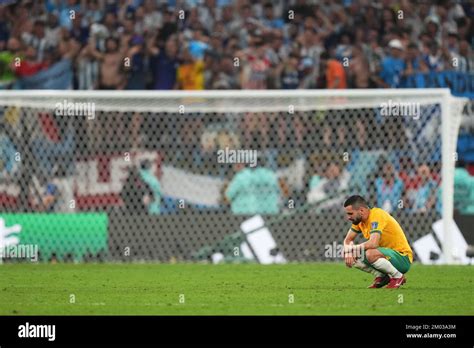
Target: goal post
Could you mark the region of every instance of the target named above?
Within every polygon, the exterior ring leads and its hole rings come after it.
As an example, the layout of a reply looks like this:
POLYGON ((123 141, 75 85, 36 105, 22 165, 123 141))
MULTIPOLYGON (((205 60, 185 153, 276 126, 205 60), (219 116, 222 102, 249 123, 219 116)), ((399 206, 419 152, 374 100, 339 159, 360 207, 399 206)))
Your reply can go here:
MULTIPOLYGON (((454 173, 457 136, 466 99, 451 96, 449 89, 360 89, 356 90, 278 90, 174 91, 67 91, 45 90, 0 91, 0 211, 8 213, 13 224, 15 214, 40 213, 75 213, 88 212, 109 214, 109 243, 105 249, 122 248, 145 235, 149 254, 147 260, 188 260, 192 253, 235 231, 236 222, 225 216, 261 214, 275 215, 290 214, 300 206, 322 200, 353 185, 358 186, 371 203, 386 209, 401 219, 411 241, 431 232, 431 224, 443 217, 443 234, 442 249, 446 264, 454 263, 452 238, 450 230, 453 219, 454 173), (270 197, 261 192, 252 210, 240 210, 227 190, 234 177, 237 162, 242 161, 250 169, 253 150, 257 154, 256 167, 267 167, 279 180, 279 192, 270 197), (128 215, 140 231, 136 235, 112 219, 126 220, 128 215), (194 218, 221 232, 193 231, 194 218), (150 216, 165 224, 156 233, 150 216), (173 240, 173 251, 157 249, 173 240), (180 243, 172 233, 179 226, 180 243), (133 175, 141 181, 141 186, 134 186, 133 175), (55 196, 52 202, 45 196, 55 196), (209 211, 217 215, 208 218, 209 211)), ((276 239, 289 260, 299 261, 324 259, 320 251, 330 242, 342 239, 335 233, 342 225, 341 196, 324 202, 324 206, 309 212, 312 220, 324 222, 328 231, 314 231, 303 223, 303 228, 293 221, 276 239)))

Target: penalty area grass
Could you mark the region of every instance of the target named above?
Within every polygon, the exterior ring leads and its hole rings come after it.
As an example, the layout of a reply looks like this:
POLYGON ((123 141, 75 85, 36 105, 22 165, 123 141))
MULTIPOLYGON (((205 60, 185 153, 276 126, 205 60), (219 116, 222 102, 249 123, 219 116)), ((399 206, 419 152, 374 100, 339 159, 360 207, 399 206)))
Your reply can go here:
POLYGON ((407 274, 407 283, 399 289, 366 289, 374 278, 370 275, 355 269, 349 269, 340 263, 310 263, 279 265, 235 264, 220 265, 187 264, 0 264, 0 315, 474 315, 474 266, 430 266, 415 264, 407 274))

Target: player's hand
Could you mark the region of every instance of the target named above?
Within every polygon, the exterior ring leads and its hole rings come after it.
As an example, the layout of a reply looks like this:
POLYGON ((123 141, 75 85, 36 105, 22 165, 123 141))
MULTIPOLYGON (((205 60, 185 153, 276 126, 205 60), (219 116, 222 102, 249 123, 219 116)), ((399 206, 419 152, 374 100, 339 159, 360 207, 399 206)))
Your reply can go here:
POLYGON ((345 254, 345 263, 347 267, 351 268, 356 261, 355 258, 352 253, 349 253, 345 254))
POLYGON ((344 245, 344 256, 345 262, 347 267, 351 268, 355 262, 356 261, 354 256, 353 243, 352 241, 349 245, 344 245))

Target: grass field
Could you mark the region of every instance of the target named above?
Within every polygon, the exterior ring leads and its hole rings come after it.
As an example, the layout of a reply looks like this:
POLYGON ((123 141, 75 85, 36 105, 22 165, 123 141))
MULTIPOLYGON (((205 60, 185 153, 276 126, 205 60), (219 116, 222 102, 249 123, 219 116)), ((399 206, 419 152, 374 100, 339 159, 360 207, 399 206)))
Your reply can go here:
POLYGON ((0 264, 0 315, 260 315, 470 315, 474 315, 474 266, 424 266, 415 264, 407 275, 407 284, 400 289, 366 289, 373 277, 358 270, 349 270, 342 264, 315 264, 263 265, 140 264, 0 264), (290 295, 294 295, 292 304, 290 295))

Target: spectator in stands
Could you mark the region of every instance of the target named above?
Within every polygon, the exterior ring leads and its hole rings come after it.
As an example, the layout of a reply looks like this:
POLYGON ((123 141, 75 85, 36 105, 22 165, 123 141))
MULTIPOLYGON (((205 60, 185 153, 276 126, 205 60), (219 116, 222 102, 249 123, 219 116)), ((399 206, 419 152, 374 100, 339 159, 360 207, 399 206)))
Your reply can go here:
POLYGON ((354 46, 352 49, 352 57, 350 61, 349 72, 350 88, 370 88, 369 81, 370 76, 369 69, 369 65, 368 61, 363 52, 360 46, 354 46))
POLYGON ((105 34, 107 34, 103 36, 108 37, 115 36, 117 32, 119 26, 119 22, 118 17, 116 12, 112 11, 107 11, 104 16, 103 19, 102 24, 105 30, 105 34))
POLYGON ((437 72, 441 71, 445 69, 445 60, 446 56, 436 41, 432 41, 429 46, 429 53, 425 54, 423 57, 424 62, 427 66, 429 70, 433 72, 437 72))
POLYGON ((246 168, 245 164, 239 163, 235 164, 236 173, 230 182, 225 192, 225 197, 231 204, 231 209, 234 214, 243 214, 247 215, 262 214, 277 214, 279 211, 279 207, 282 194, 279 181, 275 172, 270 169, 265 167, 264 158, 260 157, 258 160, 259 164, 259 168, 246 168))
POLYGON ((143 160, 140 164, 139 174, 144 183, 149 187, 150 194, 144 196, 143 200, 149 214, 155 215, 160 213, 161 197, 162 193, 161 186, 159 180, 153 172, 150 160, 143 160))
POLYGON ((99 4, 99 0, 88 0, 84 9, 84 23, 88 25, 89 26, 95 23, 99 23, 101 20, 103 16, 103 12, 100 7, 99 4))
POLYGON ((430 167, 426 164, 421 164, 417 169, 417 174, 415 178, 415 182, 417 187, 409 192, 409 198, 411 211, 417 213, 426 213, 430 211, 435 208, 436 198, 437 183, 433 180, 430 167))
MULTIPOLYGON (((260 150, 268 145, 269 120, 265 113, 255 113, 247 112, 240 121, 240 126, 242 130, 241 138, 242 138, 243 147, 249 149, 255 149, 260 150)), ((282 128, 283 123, 287 123, 289 121, 282 118, 277 118, 274 123, 279 123, 280 129, 278 134, 279 138, 278 141, 284 146, 287 140, 286 133, 282 128)))
POLYGON ((82 44, 72 37, 71 32, 62 27, 59 39, 56 49, 51 49, 51 51, 55 52, 58 59, 70 59, 72 62, 76 57, 79 52, 81 45, 82 44))
POLYGON ((454 57, 459 53, 459 37, 456 30, 452 29, 448 31, 447 37, 444 44, 445 48, 449 51, 450 55, 454 57))
POLYGON ((24 52, 24 57, 25 58, 21 59, 19 66, 13 62, 13 68, 17 77, 21 78, 26 77, 32 76, 42 70, 47 68, 49 66, 43 61, 38 62, 37 57, 37 50, 32 46, 27 46, 24 52))
POLYGON ((32 33, 26 32, 23 33, 22 38, 23 41, 26 46, 30 46, 36 49, 37 57, 37 61, 42 62, 44 59, 44 55, 45 51, 49 49, 48 42, 45 36, 45 25, 44 21, 38 20, 34 22, 33 27, 32 33))
MULTIPOLYGON (((240 148, 240 144, 238 136, 233 132, 227 129, 220 129, 216 134, 215 143, 216 147, 216 151, 225 151, 231 148, 231 150, 240 148)), ((216 168, 216 174, 221 177, 230 177, 233 173, 232 163, 220 163, 216 168)))
POLYGON ((323 208, 332 208, 338 206, 341 198, 335 194, 340 191, 347 189, 349 187, 350 179, 350 174, 336 159, 328 162, 324 170, 323 175, 313 175, 309 184, 309 192, 307 196, 308 203, 314 203, 319 202, 334 195, 336 196, 324 203, 323 208))
POLYGON ((441 43, 441 39, 440 22, 438 16, 434 14, 433 14, 426 17, 425 22, 425 29, 427 34, 435 43, 439 44, 441 43))
POLYGON ((389 212, 395 211, 402 201, 402 194, 404 189, 402 180, 398 178, 398 176, 392 163, 385 161, 380 171, 381 175, 377 177, 375 181, 376 197, 377 206, 389 212))
POLYGON ((178 29, 177 23, 178 23, 177 17, 175 12, 171 10, 168 10, 164 11, 164 20, 163 25, 158 35, 158 42, 159 42, 158 46, 163 47, 169 38, 177 33, 178 29))
POLYGON ((474 177, 463 167, 463 163, 457 163, 457 165, 454 174, 454 207, 459 213, 464 214, 474 215, 474 177))
POLYGON ((267 85, 270 72, 270 62, 265 55, 265 44, 261 37, 254 37, 250 47, 242 54, 240 56, 242 66, 241 83, 242 88, 247 89, 267 89, 267 85))
POLYGON ((89 27, 83 25, 83 14, 80 12, 75 15, 75 17, 72 21, 72 27, 70 31, 70 36, 74 39, 82 45, 80 46, 86 45, 88 41, 89 35, 89 27))
POLYGON ((72 28, 72 18, 71 13, 77 13, 81 11, 81 5, 78 0, 56 1, 47 0, 46 5, 49 11, 59 11, 59 16, 60 26, 70 29, 72 28))
POLYGON ((154 30, 158 27, 162 27, 163 23, 163 16, 161 12, 157 8, 157 1, 153 0, 143 0, 143 9, 144 13, 143 22, 143 28, 145 32, 149 32, 154 30))
POLYGON ((252 175, 253 176, 252 185, 253 194, 257 203, 257 208, 254 214, 278 214, 280 209, 279 210, 282 192, 278 178, 275 172, 265 166, 265 159, 260 155, 258 160, 259 164, 259 167, 254 169, 252 175))
POLYGON ((184 49, 182 55, 181 59, 181 63, 177 70, 177 83, 178 89, 187 90, 200 90, 204 89, 204 60, 196 58, 200 55, 196 54, 194 57, 188 49, 184 49))
POLYGON ((225 54, 217 63, 219 66, 219 71, 212 81, 211 89, 239 89, 240 87, 237 72, 233 64, 233 56, 225 54))
POLYGON ((198 116, 192 119, 182 123, 181 128, 179 134, 179 139, 180 141, 178 153, 177 155, 182 162, 180 162, 180 166, 184 168, 189 168, 196 169, 200 164, 202 159, 201 157, 200 136, 203 131, 203 124, 202 120, 198 116))
POLYGON ((0 179, 12 178, 13 175, 18 167, 18 161, 16 161, 17 151, 15 145, 12 140, 8 135, 3 122, 0 122, 0 179))
POLYGON ((343 61, 344 57, 345 58, 349 59, 352 55, 352 45, 353 39, 351 39, 350 35, 348 32, 344 32, 340 34, 340 41, 335 50, 335 56, 338 61, 343 61))
POLYGON ((253 180, 252 169, 248 168, 247 169, 243 163, 238 163, 234 164, 235 172, 234 176, 230 182, 225 192, 226 201, 230 202, 232 214, 254 215, 257 208, 258 203, 254 194, 252 184, 253 180))
POLYGON ((21 44, 19 40, 13 37, 11 37, 7 42, 6 50, 0 51, 0 89, 8 88, 14 83, 15 79, 15 58, 20 58, 21 44))
POLYGON ((161 90, 170 90, 176 88, 177 80, 177 69, 179 65, 177 43, 174 36, 170 36, 167 40, 164 48, 150 42, 148 48, 150 56, 150 65, 153 69, 154 83, 154 89, 161 90))
POLYGON ((0 6, 0 51, 4 50, 6 47, 9 36, 9 32, 8 19, 7 14, 8 16, 7 8, 6 6, 2 6, 1 8, 0 6))
POLYGON ((474 71, 474 56, 472 53, 472 49, 468 42, 469 41, 464 40, 460 42, 459 47, 459 55, 461 59, 458 70, 464 72, 468 72, 473 73, 474 71))
POLYGON ((138 167, 136 166, 131 166, 129 168, 127 177, 122 187, 120 194, 121 198, 124 203, 125 210, 130 213, 148 213, 150 203, 155 201, 154 198, 155 198, 153 190, 143 178, 138 167))
POLYGON ((370 86, 373 88, 382 86, 381 81, 379 76, 381 68, 381 64, 383 59, 385 55, 383 48, 379 45, 379 39, 377 30, 373 29, 369 29, 367 35, 367 42, 362 44, 363 54, 367 58, 369 66, 370 76, 370 86))
MULTIPOLYGON (((217 140, 216 142, 217 133, 215 130, 207 129, 201 133, 199 148, 194 154, 194 162, 201 171, 202 172, 207 175, 219 175, 218 171, 215 164, 215 156, 217 148, 217 140)), ((185 157, 190 155, 188 153, 185 157)))
POLYGON ((428 68, 425 63, 423 59, 421 59, 418 47, 415 43, 410 43, 408 46, 406 55, 405 60, 405 66, 404 70, 402 74, 404 76, 408 76, 415 73, 423 72, 427 72, 428 68))
POLYGON ((279 88, 284 89, 296 89, 300 87, 303 75, 299 69, 300 65, 300 58, 296 53, 292 53, 288 59, 277 68, 277 75, 279 79, 278 84, 279 88))
POLYGON ((78 89, 83 90, 93 89, 97 89, 99 84, 99 62, 95 60, 93 55, 91 53, 91 45, 85 45, 80 52, 77 62, 77 71, 78 89))
MULTIPOLYGON (((454 173, 454 211, 460 214, 467 215, 474 215, 474 177, 466 170, 464 161, 456 161, 456 167, 454 173)), ((436 209, 441 216, 442 212, 442 186, 439 186, 437 192, 437 196, 436 209)))
POLYGON ((39 201, 33 198, 34 209, 38 211, 61 213, 74 213, 76 208, 74 193, 74 186, 72 177, 68 175, 67 169, 64 164, 57 164, 53 170, 51 178, 47 181, 45 189, 39 201))
POLYGON ((317 24, 315 20, 311 17, 307 17, 304 21, 303 30, 296 40, 298 45, 299 50, 299 54, 304 60, 313 62, 313 69, 311 72, 311 76, 314 81, 319 72, 320 68, 320 56, 324 50, 324 44, 323 39, 324 35, 316 30, 317 24))
POLYGON ((346 74, 343 66, 340 62, 335 59, 331 58, 327 52, 323 52, 320 57, 320 62, 321 72, 324 76, 326 81, 324 87, 330 89, 343 89, 347 88, 346 74))
MULTIPOLYGON (((5 46, 8 36, 23 39, 27 46, 34 46, 39 63, 58 45, 60 28, 64 28, 85 48, 89 36, 95 38, 98 52, 105 53, 105 40, 110 37, 140 35, 147 41, 151 37, 155 37, 153 45, 161 49, 161 54, 144 52, 146 58, 150 58, 155 82, 144 87, 159 89, 172 89, 176 87, 176 48, 169 49, 167 54, 163 53, 170 37, 174 36, 184 48, 188 46, 194 59, 202 60, 204 55, 212 51, 218 56, 224 54, 240 59, 240 67, 233 67, 242 75, 236 87, 261 89, 279 87, 274 71, 275 67, 291 65, 290 51, 300 56, 299 71, 305 73, 297 88, 342 88, 343 84, 317 80, 321 70, 325 78, 327 68, 320 68, 320 55, 325 50, 339 59, 352 58, 349 68, 350 87, 365 88, 368 84, 365 77, 366 62, 359 62, 366 57, 370 76, 369 87, 394 87, 399 85, 400 75, 418 71, 420 56, 415 50, 406 63, 394 50, 409 46, 409 42, 420 42, 421 53, 432 71, 454 68, 459 71, 472 71, 473 56, 469 46, 471 21, 467 14, 472 9, 468 5, 449 2, 431 5, 404 2, 400 6, 393 0, 378 5, 373 2, 355 2, 350 5, 325 3, 317 5, 306 3, 290 3, 286 6, 261 0, 251 5, 247 1, 205 2, 185 2, 182 6, 186 13, 184 20, 178 20, 175 2, 170 2, 166 10, 159 9, 155 0, 125 1, 120 2, 67 0, 57 1, 48 0, 30 5, 18 4, 3 7, 0 13, 0 49, 5 46), (404 20, 397 20, 395 8, 404 10, 404 20), (379 44, 389 42, 389 52, 384 52, 379 44), (460 59, 457 66, 451 64, 454 57, 460 59), (287 17, 290 10, 294 11, 294 18, 287 17), (356 46, 364 53, 360 55, 356 46)), ((98 70, 90 56, 81 54, 75 74, 76 88, 91 89, 99 87, 95 81, 98 70)), ((224 79, 215 79, 226 67, 214 65, 210 59, 203 69, 207 77, 205 88, 228 88, 229 82, 224 79)), ((340 66, 335 66, 334 72, 341 73, 340 66)), ((335 80, 345 80, 339 76, 335 80)))
POLYGON ((285 62, 289 55, 290 51, 288 46, 284 44, 284 37, 283 30, 273 30, 272 32, 267 34, 267 39, 268 37, 269 44, 266 50, 266 56, 270 61, 272 66, 277 66, 285 62))
POLYGON ((144 42, 144 38, 140 36, 134 36, 131 41, 131 46, 128 50, 126 57, 129 59, 128 64, 125 64, 125 69, 128 70, 128 75, 126 89, 133 90, 141 90, 146 89, 147 75, 148 66, 146 57, 145 52, 144 42))
POLYGON ((100 70, 99 89, 110 90, 123 89, 126 84, 126 79, 124 73, 125 56, 128 48, 128 41, 130 38, 123 35, 120 41, 111 37, 108 38, 105 43, 106 49, 105 53, 97 52, 95 41, 94 39, 90 41, 90 52, 94 58, 100 62, 100 70))
POLYGON ((45 29, 45 39, 48 47, 56 47, 58 43, 58 41, 60 37, 60 32, 61 28, 59 25, 59 21, 57 12, 50 12, 47 19, 45 29))
POLYGON ((280 18, 275 18, 275 14, 274 7, 271 2, 267 2, 263 7, 263 15, 262 22, 263 26, 264 26, 271 29, 282 29, 284 25, 284 21, 280 18))
POLYGON ((403 57, 404 48, 400 40, 394 39, 389 42, 389 46, 390 54, 383 59, 381 65, 380 80, 377 81, 379 86, 387 88, 394 88, 399 87, 401 75, 405 68, 403 57))
POLYGON ((399 176, 403 183, 405 190, 407 189, 416 187, 416 185, 414 184, 416 172, 416 167, 414 163, 412 158, 407 156, 402 156, 399 160, 399 165, 400 169, 399 172, 399 176))

